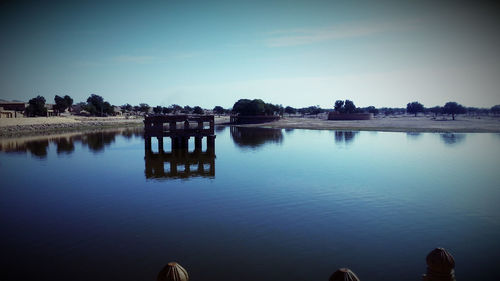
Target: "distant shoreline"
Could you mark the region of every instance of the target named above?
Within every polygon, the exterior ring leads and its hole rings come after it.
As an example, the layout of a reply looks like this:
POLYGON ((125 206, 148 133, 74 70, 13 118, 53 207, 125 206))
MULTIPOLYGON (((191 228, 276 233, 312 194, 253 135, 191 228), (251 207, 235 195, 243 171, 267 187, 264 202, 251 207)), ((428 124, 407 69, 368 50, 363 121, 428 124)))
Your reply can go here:
MULTIPOLYGON (((428 116, 379 116, 371 120, 347 121, 335 121, 316 118, 286 117, 274 122, 257 124, 233 125, 229 123, 229 116, 215 117, 216 125, 229 125, 243 127, 258 127, 284 129, 342 130, 367 131, 409 132, 462 133, 500 133, 500 117, 480 117, 459 116, 454 121, 449 118, 434 119, 428 116)), ((82 132, 113 128, 141 127, 144 119, 108 117, 40 117, 36 118, 0 118, 0 137, 12 137, 34 135, 45 135, 68 132, 82 132)))
POLYGON ((278 121, 268 123, 236 125, 240 127, 258 127, 282 129, 302 129, 325 130, 371 131, 402 132, 419 132, 442 133, 500 133, 500 117, 476 117, 460 116, 453 120, 450 118, 444 119, 440 117, 437 119, 427 116, 420 116, 416 117, 410 116, 379 116, 371 120, 360 120, 338 121, 313 118, 284 118, 278 121))

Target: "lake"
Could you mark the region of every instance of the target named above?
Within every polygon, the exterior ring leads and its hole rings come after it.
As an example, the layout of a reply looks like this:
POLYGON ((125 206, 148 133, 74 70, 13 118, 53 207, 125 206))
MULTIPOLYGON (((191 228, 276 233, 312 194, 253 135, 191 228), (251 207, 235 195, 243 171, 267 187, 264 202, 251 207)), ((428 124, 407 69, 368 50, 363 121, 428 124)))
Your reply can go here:
POLYGON ((459 280, 497 280, 497 266, 500 262, 500 133, 460 134, 261 129, 216 127, 215 154, 169 153, 162 155, 145 153, 141 130, 128 129, 27 139, 2 140, 0 158, 0 236, 1 280, 153 280, 167 262, 175 260, 188 270, 191 280, 326 280, 339 267, 349 267, 363 280, 419 280, 426 270, 425 257, 434 247, 444 247, 452 253, 456 262, 456 275, 459 280))

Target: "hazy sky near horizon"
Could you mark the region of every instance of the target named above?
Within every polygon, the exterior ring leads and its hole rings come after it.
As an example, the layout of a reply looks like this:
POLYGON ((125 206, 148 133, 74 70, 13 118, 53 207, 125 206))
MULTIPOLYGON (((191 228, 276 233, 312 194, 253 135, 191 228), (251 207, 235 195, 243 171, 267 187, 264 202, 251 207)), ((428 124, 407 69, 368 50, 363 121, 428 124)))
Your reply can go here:
POLYGON ((357 106, 381 106, 404 107, 408 102, 418 100, 426 106, 442 105, 448 101, 456 101, 467 106, 489 107, 500 103, 500 40, 498 7, 474 1, 232 1, 3 1, 0 5, 0 98, 25 100, 41 94, 51 103, 55 95, 71 95, 76 102, 83 101, 91 94, 97 94, 116 105, 145 102, 153 106, 177 104, 213 108, 216 104, 229 108, 240 98, 260 98, 267 102, 298 107, 316 105, 329 109, 337 99, 352 99, 357 106))

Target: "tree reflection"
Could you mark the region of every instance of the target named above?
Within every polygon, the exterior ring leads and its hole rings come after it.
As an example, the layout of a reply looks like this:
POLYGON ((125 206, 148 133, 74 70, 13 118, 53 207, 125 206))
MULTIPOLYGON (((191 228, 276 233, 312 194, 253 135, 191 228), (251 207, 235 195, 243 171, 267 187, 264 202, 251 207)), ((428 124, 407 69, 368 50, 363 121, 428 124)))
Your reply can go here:
POLYGON ((240 127, 231 127, 231 136, 235 144, 241 147, 245 147, 256 148, 266 143, 272 143, 281 144, 283 140, 283 135, 281 129, 262 128, 240 127))
POLYGON ((226 130, 227 126, 215 126, 215 132, 218 133, 222 133, 226 130))
POLYGON ((94 152, 101 152, 107 144, 108 145, 109 145, 115 141, 116 132, 98 132, 96 133, 92 133, 85 135, 83 139, 82 138, 82 143, 88 146, 89 149, 94 152))
POLYGON ((143 136, 143 128, 127 128, 120 134, 123 136, 127 139, 129 139, 133 137, 138 137, 143 136))
POLYGON ((451 146, 458 144, 464 141, 466 136, 465 134, 446 133, 444 133, 440 135, 441 139, 446 145, 451 146))
POLYGON ((73 138, 60 138, 55 141, 57 146, 57 154, 63 154, 61 153, 70 154, 75 150, 74 142, 73 144, 73 138))
POLYGON ((355 137, 359 132, 355 131, 335 131, 335 141, 337 144, 341 144, 343 143, 348 144, 352 143, 355 137))
POLYGON ((47 156, 47 149, 49 145, 49 141, 47 140, 38 140, 36 141, 30 141, 26 143, 26 150, 30 152, 33 155, 39 158, 46 158, 47 156))
POLYGON ((406 133, 407 139, 417 140, 415 139, 417 139, 421 137, 422 135, 422 133, 418 132, 408 132, 406 133))
POLYGON ((88 133, 67 133, 43 136, 37 136, 35 140, 31 137, 25 137, 1 139, 0 146, 0 151, 8 153, 25 153, 29 152, 34 156, 40 158, 44 158, 47 156, 48 152, 49 143, 53 143, 56 147, 57 154, 72 154, 75 150, 75 144, 80 143, 87 145, 90 150, 94 152, 98 152, 103 151, 104 148, 114 142, 117 135, 121 135, 125 138, 129 138, 133 136, 143 136, 143 128, 128 128, 126 129, 118 129, 103 131, 88 133))

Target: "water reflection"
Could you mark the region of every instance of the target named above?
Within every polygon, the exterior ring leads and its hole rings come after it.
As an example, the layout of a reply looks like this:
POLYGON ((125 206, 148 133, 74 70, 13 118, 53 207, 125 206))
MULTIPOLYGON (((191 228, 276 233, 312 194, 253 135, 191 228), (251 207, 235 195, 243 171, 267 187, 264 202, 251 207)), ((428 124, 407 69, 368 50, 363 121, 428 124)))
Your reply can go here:
POLYGON ((145 154, 145 175, 147 179, 172 179, 181 178, 186 179, 192 177, 202 177, 215 178, 215 155, 210 152, 189 152, 184 149, 179 149, 168 153, 153 153, 148 150, 145 154))
POLYGON ((116 132, 98 132, 96 133, 92 133, 85 135, 82 141, 83 144, 88 146, 89 149, 94 152, 101 152, 103 151, 105 146, 109 146, 111 144, 115 141, 116 132))
POLYGON ((465 139, 466 135, 464 134, 446 133, 444 133, 440 135, 441 139, 446 145, 451 146, 456 145, 463 142, 465 139))
POLYGON ((215 126, 215 132, 218 133, 222 133, 226 130, 227 126, 223 126, 222 125, 218 126, 215 126))
POLYGON ((122 131, 121 134, 123 136, 127 139, 131 139, 133 137, 143 137, 143 128, 129 128, 122 131))
POLYGON ((49 145, 49 141, 47 140, 41 140, 39 141, 33 141, 26 143, 26 150, 30 152, 33 155, 39 158, 45 158, 47 155, 47 149, 49 145))
POLYGON ((359 132, 357 131, 335 131, 335 141, 337 144, 341 144, 343 143, 348 144, 352 143, 355 137, 359 132))
POLYGON ((142 136, 142 128, 125 128, 123 129, 115 129, 89 133, 85 134, 79 133, 70 133, 51 135, 47 136, 27 137, 0 139, 0 151, 8 153, 26 153, 28 152, 35 157, 42 159, 47 157, 50 143, 55 144, 57 154, 70 154, 74 152, 76 143, 81 143, 89 148, 92 152, 102 152, 106 146, 110 145, 115 141, 115 137, 120 134, 128 139, 132 137, 138 137, 142 136))
POLYGON ((231 127, 230 129, 232 140, 233 138, 234 143, 240 147, 245 147, 256 148, 266 143, 272 143, 281 144, 283 140, 282 129, 262 128, 238 127, 231 127))
POLYGON ((57 154, 63 154, 61 153, 67 154, 71 154, 75 149, 73 138, 61 138, 56 142, 57 144, 57 154))
POLYGON ((419 139, 422 135, 422 133, 418 132, 408 132, 406 133, 407 139, 415 140, 419 139))

